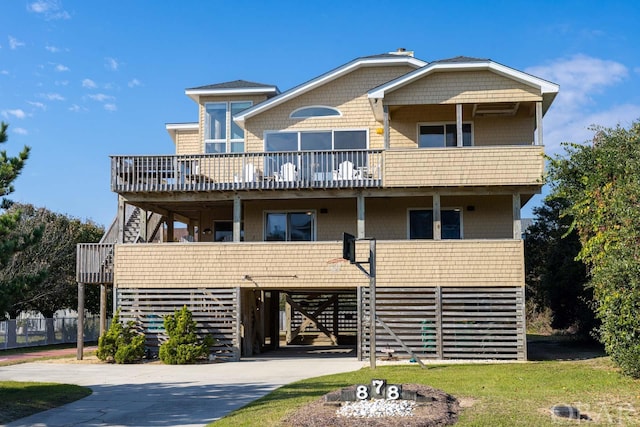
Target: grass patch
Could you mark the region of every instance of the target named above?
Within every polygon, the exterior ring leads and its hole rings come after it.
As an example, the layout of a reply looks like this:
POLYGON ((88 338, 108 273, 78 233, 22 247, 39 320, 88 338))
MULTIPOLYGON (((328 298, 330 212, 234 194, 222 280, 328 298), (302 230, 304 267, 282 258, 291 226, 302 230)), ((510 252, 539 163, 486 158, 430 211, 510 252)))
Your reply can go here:
POLYGON ((589 426, 608 425, 640 425, 640 382, 621 376, 613 366, 608 358, 597 358, 585 361, 496 364, 436 365, 421 369, 416 366, 383 366, 373 370, 366 368, 355 372, 308 379, 285 386, 209 425, 214 427, 235 426, 278 426, 280 421, 286 414, 334 389, 360 383, 368 384, 373 378, 385 378, 390 383, 413 383, 426 384, 443 390, 468 402, 473 402, 472 406, 464 409, 456 426, 516 426, 575 425, 576 421, 552 419, 549 410, 555 404, 572 404, 592 419, 589 426))
POLYGON ((50 409, 75 401, 91 394, 91 390, 88 388, 74 385, 62 384, 0 381, 0 424, 7 423, 30 415, 39 412, 50 409))

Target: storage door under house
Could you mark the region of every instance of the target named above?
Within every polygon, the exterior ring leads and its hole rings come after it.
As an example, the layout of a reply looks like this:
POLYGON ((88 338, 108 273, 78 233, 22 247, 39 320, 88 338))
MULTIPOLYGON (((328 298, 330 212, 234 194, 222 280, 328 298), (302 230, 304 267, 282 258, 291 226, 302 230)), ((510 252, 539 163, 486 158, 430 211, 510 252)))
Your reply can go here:
MULTIPOLYGON (((376 313, 378 321, 376 327, 376 354, 378 358, 385 358, 391 349, 396 357, 405 358, 412 357, 403 346, 408 347, 419 359, 485 359, 526 360, 526 343, 524 301, 524 287, 405 287, 401 288, 377 287, 376 292, 376 313)), ((362 312, 359 327, 358 355, 363 360, 369 358, 370 322, 370 288, 364 287, 357 293, 362 312)))
POLYGON ((163 324, 163 317, 186 305, 193 315, 193 319, 196 321, 199 334, 209 334, 216 340, 211 353, 221 360, 239 360, 240 356, 239 330, 240 292, 238 288, 221 289, 217 288, 168 289, 126 288, 116 288, 117 296, 117 305, 120 309, 120 314, 122 322, 134 321, 140 330, 145 333, 147 349, 153 354, 157 354, 160 344, 167 339, 163 324))

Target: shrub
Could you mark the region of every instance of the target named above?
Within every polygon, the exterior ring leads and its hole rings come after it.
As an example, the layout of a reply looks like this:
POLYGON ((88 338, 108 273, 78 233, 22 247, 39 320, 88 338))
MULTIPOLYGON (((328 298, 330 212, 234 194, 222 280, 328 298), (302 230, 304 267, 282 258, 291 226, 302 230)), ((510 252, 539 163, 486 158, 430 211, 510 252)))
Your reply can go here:
POLYGON ((165 316, 164 321, 164 326, 169 339, 160 346, 159 355, 160 359, 165 363, 170 364, 186 364, 195 363, 198 359, 202 359, 208 356, 210 347, 215 343, 211 336, 207 336, 200 341, 196 333, 196 322, 192 319, 192 314, 185 305, 181 310, 175 310, 174 314, 165 316))
POLYGON ((111 363, 115 362, 121 364, 135 362, 141 360, 144 355, 145 337, 143 334, 139 334, 135 327, 135 323, 131 320, 124 326, 119 319, 119 308, 114 315, 112 322, 109 329, 104 335, 99 338, 98 343, 97 357, 101 360, 111 363))

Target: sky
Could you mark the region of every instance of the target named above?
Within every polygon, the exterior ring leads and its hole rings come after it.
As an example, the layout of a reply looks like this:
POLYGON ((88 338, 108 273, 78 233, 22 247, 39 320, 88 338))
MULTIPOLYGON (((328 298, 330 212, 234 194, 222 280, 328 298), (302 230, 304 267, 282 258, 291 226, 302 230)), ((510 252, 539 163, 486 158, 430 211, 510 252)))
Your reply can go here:
MULTIPOLYGON (((560 92, 544 120, 544 141, 547 153, 562 153, 561 142, 588 142, 592 136, 591 125, 628 127, 640 113, 640 2, 590 1, 377 1, 259 1, 45 0, 0 0, 0 120, 9 123, 9 141, 2 149, 15 156, 25 144, 32 148, 31 155, 9 198, 108 226, 116 215, 118 197, 110 191, 110 155, 172 155, 175 149, 164 124, 197 121, 197 104, 183 93, 186 88, 240 79, 277 85, 282 92, 356 58, 407 48, 425 62, 462 55, 489 59, 560 84, 560 92)), ((543 197, 534 197, 522 211, 526 218, 543 197)))

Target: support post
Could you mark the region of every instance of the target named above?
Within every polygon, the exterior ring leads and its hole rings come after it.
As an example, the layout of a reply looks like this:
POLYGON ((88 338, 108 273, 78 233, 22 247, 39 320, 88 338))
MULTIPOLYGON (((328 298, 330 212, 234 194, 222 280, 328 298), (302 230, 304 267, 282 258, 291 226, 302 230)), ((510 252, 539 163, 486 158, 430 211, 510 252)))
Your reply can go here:
POLYGON ((521 214, 521 198, 519 193, 515 193, 512 195, 513 215, 513 238, 519 241, 522 237, 521 214))
POLYGON ((377 318, 376 311, 376 240, 371 238, 370 243, 369 266, 370 270, 369 274, 370 282, 370 365, 371 369, 376 369, 376 319, 377 318))
POLYGON ((241 209, 242 209, 240 196, 235 194, 233 201, 233 242, 241 242, 241 220, 242 214, 241 209))
POLYGON ((361 239, 365 237, 365 200, 364 196, 360 190, 357 196, 357 239, 361 239))
POLYGON ((174 240, 174 216, 173 212, 169 212, 167 216, 166 222, 167 224, 167 242, 173 242, 174 240))
POLYGON ((235 332, 236 338, 236 356, 234 357, 234 361, 238 361, 241 359, 242 339, 242 296, 240 287, 236 287, 235 290, 237 300, 236 301, 236 328, 235 332))
POLYGON ((124 243, 124 233, 126 217, 126 204, 122 196, 118 196, 118 210, 117 214, 118 228, 118 235, 115 243, 124 243))
POLYGON ((463 126, 462 128, 463 121, 462 123, 463 117, 463 105, 461 104, 456 104, 456 125, 457 143, 457 147, 462 147, 463 145, 463 126))
POLYGON ((85 294, 84 283, 78 282, 78 307, 77 330, 77 360, 83 360, 84 342, 84 312, 85 294))
POLYGON ((139 235, 140 237, 143 242, 147 242, 147 237, 148 239, 147 232, 148 227, 147 224, 148 217, 147 215, 147 211, 140 209, 140 218, 139 231, 139 235))
POLYGON ((440 195, 437 193, 433 195, 433 206, 432 210, 433 216, 433 240, 441 240, 441 204, 440 195))
POLYGON ((105 334, 106 330, 106 314, 107 300, 106 285, 101 283, 100 288, 100 313, 99 336, 101 337, 105 334))

